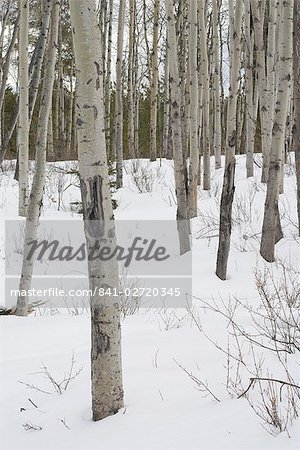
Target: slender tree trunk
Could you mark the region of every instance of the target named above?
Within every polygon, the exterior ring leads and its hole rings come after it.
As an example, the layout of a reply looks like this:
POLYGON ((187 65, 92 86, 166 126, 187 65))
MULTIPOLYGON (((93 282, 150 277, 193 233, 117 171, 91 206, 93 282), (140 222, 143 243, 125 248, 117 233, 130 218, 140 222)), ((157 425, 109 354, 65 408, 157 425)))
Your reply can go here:
POLYGON ((27 212, 29 186, 28 173, 29 143, 29 76, 28 71, 29 67, 28 50, 28 37, 29 15, 29 0, 19 0, 20 19, 19 42, 19 116, 18 139, 19 169, 19 215, 25 217, 27 212))
POLYGON ((165 59, 164 82, 164 117, 163 140, 163 157, 168 158, 168 149, 170 140, 169 131, 170 104, 170 98, 169 73, 169 53, 168 48, 166 48, 165 55, 165 59))
POLYGON ((169 57, 170 83, 170 97, 172 106, 171 115, 172 126, 173 144, 175 179, 177 202, 177 219, 181 254, 187 253, 190 249, 188 216, 187 199, 187 170, 186 163, 183 157, 182 132, 180 98, 179 73, 177 47, 177 43, 175 27, 174 9, 173 0, 165 0, 167 19, 169 57))
POLYGON ((294 101, 294 117, 293 140, 293 144, 295 155, 296 166, 297 188, 297 200, 298 222, 298 231, 300 237, 300 2, 296 0, 294 3, 294 31, 293 54, 293 68, 294 76, 293 81, 294 93, 293 97, 294 101))
MULTIPOLYGON (((58 21, 60 9, 60 2, 56 0, 52 7, 51 32, 45 62, 45 72, 42 89, 36 141, 36 149, 35 168, 32 186, 27 210, 23 257, 22 271, 18 290, 27 292, 30 288, 31 284, 33 269, 33 261, 28 258, 28 253, 30 249, 29 242, 36 240, 40 214, 43 200, 43 193, 45 182, 46 162, 47 137, 53 87, 55 68, 55 61, 57 44, 58 28, 58 21)), ((28 313, 28 296, 18 296, 16 314, 20 316, 26 316, 28 313)), ((46 0, 51 4, 53 0, 46 0)))
MULTIPOLYGON (((31 123, 38 90, 40 82, 41 70, 48 36, 52 2, 45 0, 41 29, 29 67, 29 78, 30 82, 29 95, 29 111, 30 123, 31 123)), ((18 121, 19 113, 19 106, 17 105, 10 125, 4 136, 3 142, 1 142, 0 155, 0 165, 3 161, 14 131, 18 121)))
POLYGON ((105 123, 107 146, 108 153, 109 155, 111 150, 113 137, 111 134, 110 126, 111 100, 111 74, 112 52, 112 36, 113 14, 113 7, 114 3, 113 0, 109 0, 109 21, 108 25, 107 48, 106 68, 105 87, 105 123))
POLYGON ((254 173, 254 166, 253 157, 255 142, 255 137, 258 101, 258 92, 257 81, 255 84, 254 69, 254 38, 253 33, 251 30, 251 17, 250 0, 245 0, 245 71, 246 69, 245 78, 245 94, 246 98, 245 101, 246 113, 245 117, 246 125, 246 137, 245 141, 246 149, 246 163, 247 177, 253 177, 254 173))
POLYGON ((210 166, 210 135, 209 131, 210 123, 210 92, 209 71, 208 60, 207 43, 205 6, 206 2, 205 0, 199 0, 199 20, 200 18, 199 27, 200 40, 201 70, 201 79, 203 88, 202 99, 203 122, 202 131, 203 153, 203 190, 210 190, 211 181, 210 166))
POLYGON ((160 0, 155 0, 154 6, 153 25, 153 41, 151 59, 151 69, 150 71, 151 75, 150 98, 150 160, 155 161, 157 157, 157 122, 158 100, 158 45, 159 23, 160 0))
POLYGON ((293 44, 293 12, 294 0, 287 0, 281 5, 282 29, 281 33, 280 52, 279 80, 272 136, 271 154, 267 186, 267 193, 265 205, 261 244, 260 250, 262 257, 267 261, 272 263, 275 259, 275 244, 282 235, 280 224, 280 219, 278 206, 280 175, 285 139, 286 122, 288 110, 289 94, 291 90, 292 68, 293 44))
POLYGON ((127 100, 128 106, 128 155, 129 159, 135 158, 135 150, 134 127, 134 116, 135 112, 134 95, 134 82, 133 78, 134 74, 134 56, 135 50, 136 12, 136 0, 130 0, 129 5, 130 20, 129 29, 129 43, 128 66, 128 96, 127 100))
POLYGON ((226 280, 232 227, 232 207, 235 189, 235 151, 237 135, 236 123, 237 101, 239 81, 241 48, 241 32, 243 12, 243 4, 239 1, 236 3, 235 12, 233 6, 233 1, 229 0, 230 34, 229 51, 230 49, 230 85, 228 101, 227 120, 227 135, 225 167, 220 210, 220 220, 219 241, 217 261, 216 274, 221 280, 226 280))
POLYGON ((20 18, 20 13, 18 13, 17 19, 16 19, 12 36, 6 53, 5 60, 5 61, 2 67, 2 75, 0 87, 0 111, 1 109, 2 111, 5 94, 9 72, 11 60, 13 52, 17 38, 19 28, 20 18))
POLYGON ((213 63, 214 67, 213 78, 214 102, 214 119, 213 140, 214 148, 215 164, 215 168, 217 169, 221 168, 222 135, 221 116, 221 100, 220 77, 220 46, 218 24, 219 20, 220 10, 219 0, 213 0, 213 63))
POLYGON ((190 218, 197 217, 197 199, 198 187, 199 165, 199 150, 198 127, 198 75, 197 52, 198 33, 197 12, 197 2, 194 0, 189 0, 189 61, 190 83, 190 150, 189 173, 189 186, 188 193, 189 215, 190 218))
POLYGON ((117 188, 121 188, 123 185, 123 99, 122 76, 123 47, 124 36, 125 4, 125 0, 120 0, 119 5, 118 31, 117 44, 117 51, 116 74, 116 94, 115 117, 115 143, 116 153, 116 184, 117 188))
MULTIPOLYGON (((71 21, 72 22, 77 80, 76 94, 79 165, 83 206, 83 215, 87 248, 91 249, 95 244, 103 239, 114 247, 115 244, 115 233, 111 200, 105 142, 104 119, 103 88, 102 73, 100 69, 101 51, 99 29, 96 18, 96 5, 95 0, 79 0, 70 3, 71 21)), ((93 420, 97 421, 118 412, 123 406, 123 390, 122 383, 120 322, 119 301, 118 297, 103 296, 99 294, 93 297, 91 308, 91 360, 92 402, 93 420)), ((112 258, 107 262, 88 261, 90 289, 98 291, 102 288, 119 290, 118 266, 116 258, 112 258)))

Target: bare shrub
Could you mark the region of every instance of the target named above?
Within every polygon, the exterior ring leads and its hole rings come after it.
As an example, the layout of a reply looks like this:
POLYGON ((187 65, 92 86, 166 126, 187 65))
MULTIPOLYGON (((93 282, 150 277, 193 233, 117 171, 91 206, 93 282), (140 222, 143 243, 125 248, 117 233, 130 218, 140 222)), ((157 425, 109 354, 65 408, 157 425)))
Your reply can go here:
POLYGON ((157 166, 155 167, 149 162, 138 160, 130 161, 129 169, 128 173, 131 175, 132 181, 139 193, 150 193, 154 191, 155 185, 161 183, 164 177, 161 167, 157 166))
POLYGON ((189 313, 200 332, 204 334, 212 344, 226 355, 226 387, 229 394, 236 398, 246 398, 253 410, 263 420, 263 425, 270 433, 275 434, 285 431, 289 434, 289 427, 299 415, 300 405, 300 394, 299 371, 295 373, 295 358, 299 356, 300 348, 300 282, 299 271, 280 262, 275 275, 268 266, 263 270, 256 269, 254 274, 259 300, 258 304, 253 305, 236 298, 225 301, 221 299, 210 302, 198 298, 200 307, 215 313, 224 318, 228 339, 227 346, 221 345, 216 342, 206 333, 198 315, 191 309, 189 313), (243 317, 250 318, 247 325, 243 324, 243 317), (274 373, 269 373, 271 368, 274 373))
MULTIPOLYGON (((76 360, 73 352, 69 369, 65 372, 63 378, 60 380, 54 377, 52 373, 48 369, 45 364, 42 363, 41 371, 34 373, 34 375, 43 375, 47 379, 51 386, 54 391, 55 392, 61 395, 67 390, 71 382, 79 375, 82 370, 82 366, 81 368, 75 370, 76 360)), ((21 381, 18 382, 28 387, 27 388, 35 390, 39 392, 47 394, 51 394, 51 392, 41 388, 33 384, 31 384, 21 381)))
POLYGON ((141 295, 133 295, 134 292, 139 293, 139 287, 141 287, 141 282, 137 279, 130 279, 125 274, 120 277, 120 311, 124 320, 128 316, 136 314, 139 310, 141 303, 141 295))

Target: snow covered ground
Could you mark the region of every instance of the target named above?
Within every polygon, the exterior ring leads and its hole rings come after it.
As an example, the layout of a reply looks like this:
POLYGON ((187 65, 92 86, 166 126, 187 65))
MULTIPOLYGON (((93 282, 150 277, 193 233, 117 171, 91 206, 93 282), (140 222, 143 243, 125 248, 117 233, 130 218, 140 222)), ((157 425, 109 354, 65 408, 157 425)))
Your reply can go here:
MULTIPOLYGON (((2 449, 117 449, 140 450, 205 449, 221 450, 299 449, 299 418, 282 433, 267 424, 257 413, 265 410, 257 383, 249 392, 248 399, 236 397, 247 388, 256 365, 261 365, 260 376, 286 379, 286 373, 276 354, 242 340, 242 348, 238 347, 235 336, 229 334, 232 330, 224 314, 212 311, 206 303, 226 314, 236 308, 236 320, 244 331, 254 327, 251 309, 260 311, 261 305, 254 278, 263 277, 265 267, 270 268, 267 277, 279 283, 284 275, 281 264, 265 265, 259 255, 259 241, 263 215, 265 188, 259 181, 259 169, 256 165, 256 178, 245 179, 245 157, 239 156, 237 163, 237 189, 234 210, 234 227, 228 281, 222 283, 214 274, 218 238, 218 208, 222 183, 222 169, 214 173, 211 192, 199 191, 199 216, 193 222, 193 306, 191 310, 140 310, 122 321, 125 408, 116 415, 97 423, 91 422, 89 364, 89 316, 87 310, 44 309, 25 319, 14 317, 1 317, 0 322, 1 341, 0 372, 1 391, 0 398, 0 440, 2 449), (56 392, 45 370, 59 383, 70 368, 73 353, 75 361, 73 372, 76 376, 61 394, 56 392), (229 345, 231 358, 226 354, 229 345)), ((171 161, 160 162, 127 162, 125 168, 125 187, 114 194, 118 204, 116 219, 166 220, 175 219, 176 205, 171 161)), ((80 196, 75 175, 60 173, 59 167, 72 168, 75 164, 49 164, 43 217, 77 218, 77 214, 71 211, 70 203, 79 201, 80 196)), ((299 270, 299 243, 296 226, 296 192, 293 160, 285 168, 285 193, 281 197, 282 220, 285 237, 277 246, 278 261, 299 270)), ((0 174, 0 241, 1 279, 4 280, 4 218, 14 218, 17 214, 17 184, 13 179, 13 163, 7 162, 5 171, 0 174)), ((299 384, 299 353, 288 355, 289 371, 299 384)), ((285 388, 281 388, 282 398, 276 410, 281 414, 281 421, 286 420, 285 388)), ((2 298, 5 284, 1 284, 2 298)), ((275 398, 279 399, 279 386, 275 398)))

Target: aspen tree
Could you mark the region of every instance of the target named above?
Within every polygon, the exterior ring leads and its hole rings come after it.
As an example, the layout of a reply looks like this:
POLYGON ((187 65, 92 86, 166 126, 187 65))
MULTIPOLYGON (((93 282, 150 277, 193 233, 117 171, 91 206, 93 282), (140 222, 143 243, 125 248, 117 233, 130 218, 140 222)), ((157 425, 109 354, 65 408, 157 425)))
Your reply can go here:
POLYGON ((235 151, 237 136, 236 122, 237 102, 240 68, 241 46, 241 33, 243 13, 243 5, 241 1, 237 0, 235 7, 233 5, 233 0, 228 0, 229 8, 230 30, 229 40, 230 62, 230 83, 227 113, 227 127, 226 152, 224 176, 220 209, 220 218, 219 241, 217 260, 216 275, 222 280, 226 280, 230 245, 232 222, 232 207, 235 189, 235 168, 236 164, 235 155, 235 151))
POLYGON ((199 150, 198 127, 198 75, 197 52, 198 33, 197 12, 197 2, 194 0, 190 0, 189 3, 189 61, 190 83, 190 142, 189 179, 188 199, 189 207, 189 217, 192 218, 197 217, 197 198, 198 186, 199 164, 199 150))
POLYGON ((150 93, 150 160, 155 161, 157 157, 157 122, 158 100, 158 45, 159 23, 160 0, 155 0, 154 4, 153 17, 153 38, 152 51, 150 61, 151 66, 150 67, 151 80, 150 93))
POLYGON ((136 20, 136 0, 129 0, 129 13, 130 17, 129 28, 129 41, 128 64, 128 93, 127 97, 128 113, 128 155, 129 159, 135 158, 135 140, 134 136, 135 124, 135 115, 134 92, 134 71, 135 49, 135 42, 136 20))
POLYGON ((294 0, 286 0, 280 5, 282 22, 280 38, 280 57, 278 75, 278 86, 276 103, 275 108, 269 169, 268 173, 267 192, 265 204, 263 225, 260 252, 262 256, 266 261, 271 262, 275 261, 275 245, 282 236, 278 204, 279 194, 280 175, 285 141, 285 134, 289 100, 289 95, 291 91, 291 84, 293 64, 293 12, 294 0))
POLYGON ((206 16, 205 12, 206 0, 198 0, 199 16, 199 27, 200 49, 200 73, 202 88, 202 127, 203 158, 203 186, 204 190, 210 190, 211 181, 210 166, 210 135, 209 131, 210 121, 210 93, 209 70, 207 46, 206 21, 206 16))
POLYGON ((164 82, 164 117, 163 140, 163 157, 167 158, 172 157, 172 152, 171 150, 171 156, 169 150, 172 146, 171 147, 172 139, 169 134, 170 128, 170 96, 169 73, 169 51, 166 45, 165 56, 164 82))
POLYGON ((167 32, 168 40, 167 45, 169 49, 169 70, 170 92, 170 99, 172 107, 171 112, 171 123, 173 143, 174 164, 177 205, 177 218, 181 255, 190 250, 189 231, 187 200, 187 170, 186 163, 183 156, 181 113, 181 106, 180 101, 181 101, 179 81, 179 72, 177 46, 173 0, 165 0, 167 19, 167 32))
POLYGON ((119 5, 118 30, 117 41, 117 50, 116 73, 116 93, 115 116, 115 143, 116 165, 116 184, 117 188, 121 188, 123 185, 123 98, 122 75, 123 48, 124 36, 125 7, 125 0, 120 0, 119 5))
MULTIPOLYGON (((104 122, 103 87, 102 73, 100 69, 101 51, 100 32, 96 18, 96 0, 71 0, 70 7, 74 46, 76 73, 76 117, 78 140, 79 170, 80 173, 84 224, 87 248, 91 249, 95 244, 103 239, 115 246, 115 234, 106 152, 104 122)), ((123 395, 121 361, 119 297, 101 296, 98 289, 119 289, 118 264, 114 257, 107 261, 92 260, 88 261, 89 281, 90 289, 98 293, 91 300, 91 362, 92 404, 93 420, 97 421, 116 413, 123 407, 123 395)))
MULTIPOLYGON (((30 249, 29 242, 37 240, 37 232, 43 199, 43 192, 45 183, 47 139, 49 119, 55 72, 55 61, 57 45, 58 29, 58 24, 60 8, 60 1, 47 0, 47 2, 52 4, 51 31, 44 65, 45 71, 42 88, 36 139, 35 169, 27 211, 25 230, 22 271, 18 290, 26 292, 30 289, 33 271, 33 261, 28 256, 30 249)), ((17 303, 16 314, 20 316, 26 316, 28 313, 28 296, 18 296, 17 303)))
POLYGON ((294 1, 294 27, 293 50, 293 70, 294 74, 293 81, 294 93, 293 97, 294 103, 294 117, 293 140, 293 146, 295 154, 296 167, 297 187, 297 199, 298 221, 298 225, 299 237, 300 235, 300 1, 294 1))
POLYGON ((110 96, 111 88, 111 74, 112 68, 111 70, 112 60, 112 35, 113 13, 113 0, 109 0, 109 21, 108 25, 107 48, 106 68, 105 87, 105 124, 107 143, 108 147, 112 149, 112 143, 110 139, 111 138, 110 127, 111 99, 111 94, 110 96))
POLYGON ((246 108, 245 121, 246 135, 245 139, 246 151, 246 163, 247 177, 253 177, 254 173, 254 167, 253 156, 255 144, 255 140, 256 122, 258 110, 258 88, 257 81, 255 81, 254 58, 254 35, 251 29, 251 15, 250 0, 245 0, 245 68, 245 97, 246 108))
MULTIPOLYGON (((45 0, 42 19, 42 24, 37 42, 29 66, 29 78, 30 82, 29 95, 29 111, 30 123, 31 123, 38 90, 40 84, 41 70, 48 36, 52 3, 47 0, 45 0)), ((19 106, 16 107, 11 123, 5 134, 0 150, 0 165, 4 159, 5 155, 18 121, 19 115, 19 106)))
POLYGON ((218 27, 220 10, 220 0, 213 0, 213 25, 212 23, 213 33, 213 82, 214 104, 213 136, 214 153, 215 161, 215 168, 217 169, 221 168, 222 135, 221 116, 221 100, 220 77, 220 46, 219 31, 218 27))
POLYGON ((29 0, 19 0, 20 21, 19 38, 19 120, 17 140, 18 144, 19 166, 19 216, 26 216, 28 200, 29 183, 28 176, 29 139, 29 76, 28 72, 29 68, 28 47, 29 9, 29 0))

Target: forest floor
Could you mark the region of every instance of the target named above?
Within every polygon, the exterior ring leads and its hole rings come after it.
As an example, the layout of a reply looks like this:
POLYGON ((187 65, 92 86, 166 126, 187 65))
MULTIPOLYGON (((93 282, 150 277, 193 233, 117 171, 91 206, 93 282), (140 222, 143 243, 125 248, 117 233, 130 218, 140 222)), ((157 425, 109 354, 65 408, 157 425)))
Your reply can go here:
MULTIPOLYGON (((26 319, 9 316, 0 318, 0 420, 0 448, 30 450, 53 449, 188 450, 270 450, 299 448, 300 418, 293 420, 291 398, 287 398, 288 387, 276 386, 272 389, 267 383, 256 383, 243 398, 237 397, 247 389, 251 376, 286 379, 285 365, 280 362, 277 353, 258 346, 245 337, 252 332, 258 342, 266 343, 269 336, 259 337, 255 313, 264 309, 255 283, 268 283, 270 291, 277 286, 289 296, 299 285, 294 271, 299 270, 299 242, 297 231, 295 172, 292 159, 285 167, 285 193, 281 195, 280 206, 285 237, 277 246, 278 263, 266 265, 259 255, 259 242, 263 216, 265 188, 259 181, 261 157, 256 155, 255 178, 245 179, 245 157, 239 156, 237 160, 237 186, 234 207, 234 222, 228 281, 222 282, 214 275, 218 237, 218 213, 222 181, 222 170, 213 173, 211 192, 199 191, 199 216, 193 222, 193 307, 189 309, 140 309, 122 320, 122 337, 125 407, 116 415, 97 423, 91 422, 89 361, 90 353, 90 327, 88 310, 74 305, 69 308, 57 308, 54 301, 50 308, 37 311, 26 319), (59 394, 55 389, 68 373, 72 364, 72 354, 75 361, 73 367, 74 378, 66 387, 61 383, 59 394), (267 423, 272 416, 278 428, 267 423), (232 326, 232 313, 238 328, 232 326)), ((145 160, 141 162, 127 162, 125 168, 125 187, 114 194, 118 204, 116 220, 169 220, 175 218, 176 207, 172 162, 150 163, 145 160)), ((43 216, 51 218, 77 218, 77 214, 71 211, 70 203, 79 202, 80 194, 75 175, 64 173, 61 169, 74 169, 74 163, 48 164, 43 216)), ((17 217, 18 191, 17 182, 13 180, 14 162, 6 162, 5 170, 0 175, 0 252, 1 298, 4 298, 4 219, 17 217)), ((287 354, 289 372, 299 385, 299 353, 287 354)), ((268 321, 263 317, 263 327, 268 328, 268 321)))

